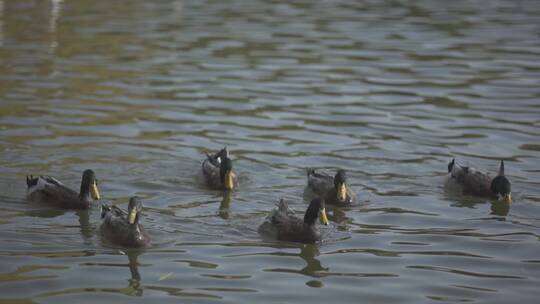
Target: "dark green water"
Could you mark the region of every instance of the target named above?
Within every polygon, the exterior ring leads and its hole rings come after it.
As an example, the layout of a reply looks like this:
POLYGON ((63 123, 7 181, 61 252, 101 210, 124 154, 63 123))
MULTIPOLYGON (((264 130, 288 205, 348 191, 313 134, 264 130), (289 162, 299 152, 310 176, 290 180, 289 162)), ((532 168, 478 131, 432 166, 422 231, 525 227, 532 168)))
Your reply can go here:
POLYGON ((0 7, 0 303, 87 303, 106 302, 213 303, 439 303, 464 302, 485 303, 538 302, 540 279, 540 4, 536 1, 222 1, 0 1, 0 7), (25 202, 25 174, 50 174, 78 189, 81 172, 88 167, 97 172, 103 198, 126 208, 128 196, 139 195, 145 200, 145 215, 141 220, 155 241, 152 247, 141 251, 110 247, 99 238, 99 207, 83 212, 57 210, 25 202), (345 168, 361 203, 348 209, 329 210, 331 225, 323 229, 325 240, 321 245, 301 245, 263 240, 256 229, 281 196, 291 200, 293 208, 302 212, 307 206, 302 198, 306 167, 345 168), (488 200, 465 197, 444 188, 446 164, 453 157, 487 171, 496 172, 499 158, 505 160, 506 172, 512 182, 514 203, 505 209, 488 200), (197 178, 204 152, 216 150, 228 144, 242 187, 227 202, 219 192, 206 190, 197 178))

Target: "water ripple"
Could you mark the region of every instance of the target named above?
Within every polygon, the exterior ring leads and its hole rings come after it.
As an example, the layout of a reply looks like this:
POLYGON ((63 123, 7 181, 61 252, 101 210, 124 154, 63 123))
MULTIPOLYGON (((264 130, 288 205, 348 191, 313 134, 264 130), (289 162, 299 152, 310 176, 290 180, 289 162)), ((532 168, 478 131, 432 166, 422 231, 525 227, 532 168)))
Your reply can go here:
POLYGON ((71 302, 87 297, 107 301, 158 300, 192 302, 353 302, 361 298, 370 303, 418 303, 427 301, 505 303, 509 301, 536 302, 538 297, 539 186, 540 92, 539 6, 536 1, 458 1, 433 3, 428 1, 297 1, 290 3, 255 1, 156 1, 150 2, 0 1, 0 79, 0 210, 4 216, 0 220, 0 302, 71 302), (142 221, 155 241, 149 249, 132 251, 105 243, 99 236, 100 206, 81 212, 58 210, 25 202, 25 175, 50 174, 77 190, 81 172, 89 167, 96 171, 104 201, 124 207, 132 194, 143 198, 145 207, 142 221), (322 229, 325 241, 320 244, 305 245, 262 240, 256 229, 281 196, 300 214, 308 207, 302 196, 306 184, 305 167, 324 170, 347 169, 350 185, 359 196, 359 204, 346 208, 328 208, 331 225, 322 229), (487 199, 472 198, 443 186, 447 162, 452 158, 495 175, 499 160, 504 158, 515 202, 507 207, 487 199), (206 189, 197 175, 205 153, 229 146, 241 188, 229 197, 206 189))

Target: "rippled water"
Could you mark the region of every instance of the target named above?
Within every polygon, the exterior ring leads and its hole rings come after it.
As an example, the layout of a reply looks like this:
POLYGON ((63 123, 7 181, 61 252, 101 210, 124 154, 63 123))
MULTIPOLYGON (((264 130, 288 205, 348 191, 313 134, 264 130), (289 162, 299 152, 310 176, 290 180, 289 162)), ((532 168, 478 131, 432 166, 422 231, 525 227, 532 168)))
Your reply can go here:
POLYGON ((540 279, 539 234, 540 220, 540 6, 537 1, 281 1, 4 1, 0 1, 0 262, 0 303, 87 303, 102 300, 128 302, 138 299, 165 302, 213 302, 234 303, 273 302, 332 303, 340 301, 378 303, 464 302, 502 303, 538 301, 540 279), (102 242, 97 231, 100 222, 98 206, 88 211, 64 211, 25 202, 25 174, 51 174, 77 189, 83 169, 95 169, 104 199, 126 208, 128 197, 136 194, 144 198, 145 214, 142 221, 155 243, 145 251, 114 248, 102 242), (323 230, 325 241, 319 245, 302 245, 262 240, 256 229, 281 196, 290 199, 294 208, 302 213, 306 167, 345 168, 361 202, 351 208, 330 210, 331 225, 323 230), (494 173, 502 158, 513 187, 514 202, 508 209, 486 200, 462 196, 445 188, 446 164, 454 156, 463 162, 494 173), (230 148, 242 187, 229 198, 204 188, 197 176, 204 153, 226 146, 230 148))

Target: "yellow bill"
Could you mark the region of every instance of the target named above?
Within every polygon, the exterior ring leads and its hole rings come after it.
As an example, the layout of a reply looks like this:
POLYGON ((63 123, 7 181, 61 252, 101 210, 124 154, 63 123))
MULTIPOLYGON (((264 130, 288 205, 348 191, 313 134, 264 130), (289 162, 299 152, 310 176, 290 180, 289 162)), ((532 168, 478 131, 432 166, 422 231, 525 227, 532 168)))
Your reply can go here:
POLYGON ((512 203, 512 200, 511 195, 509 192, 508 194, 504 195, 502 199, 503 202, 508 203, 512 203))
POLYGON ((94 200, 100 200, 100 194, 96 183, 95 182, 91 184, 90 189, 91 194, 94 200))
POLYGON ((227 171, 225 174, 224 183, 225 181, 225 188, 228 190, 233 190, 234 186, 234 183, 233 174, 231 171, 227 171))
POLYGON ((321 208, 319 212, 319 217, 321 224, 326 225, 328 225, 329 222, 326 214, 325 208, 321 208))
POLYGON ((128 220, 129 224, 134 224, 136 219, 137 214, 137 210, 134 208, 130 210, 128 216, 128 220))
POLYGON ((343 183, 339 185, 337 191, 337 196, 339 201, 344 202, 346 200, 347 196, 347 191, 346 187, 344 183, 343 183))

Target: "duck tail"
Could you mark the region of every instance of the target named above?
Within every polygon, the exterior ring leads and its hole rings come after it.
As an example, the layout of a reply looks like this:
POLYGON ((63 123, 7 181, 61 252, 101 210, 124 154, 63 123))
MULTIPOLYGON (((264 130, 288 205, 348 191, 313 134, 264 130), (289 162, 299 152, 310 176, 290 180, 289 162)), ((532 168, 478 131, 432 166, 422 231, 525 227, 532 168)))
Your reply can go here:
POLYGON ((109 207, 107 204, 102 204, 101 209, 101 218, 104 218, 107 213, 111 211, 110 205, 109 207))
POLYGON ((35 179, 32 175, 27 175, 26 178, 27 187, 29 188, 36 185, 38 181, 38 180, 37 176, 35 179))
POLYGON ((218 152, 218 155, 222 156, 220 157, 225 157, 229 158, 229 152, 227 146, 224 146, 224 148, 218 152))
POLYGON ((223 158, 229 158, 229 152, 226 146, 225 147, 214 154, 211 154, 207 152, 205 152, 205 154, 207 158, 212 164, 217 165, 220 163, 223 158))
POLYGON ((451 162, 448 163, 448 173, 451 173, 453 170, 455 163, 455 158, 453 158, 451 162))
POLYGON ((501 159, 498 173, 499 176, 503 176, 505 175, 504 168, 504 161, 502 160, 501 159))
POLYGON ((289 208, 288 204, 285 199, 281 198, 278 204, 278 211, 279 213, 288 214, 293 214, 294 212, 293 210, 289 208))
POLYGON ((467 166, 463 166, 456 162, 455 159, 451 159, 453 160, 448 164, 448 171, 451 175, 452 178, 454 178, 459 175, 462 174, 469 174, 470 169, 471 168, 467 166))

